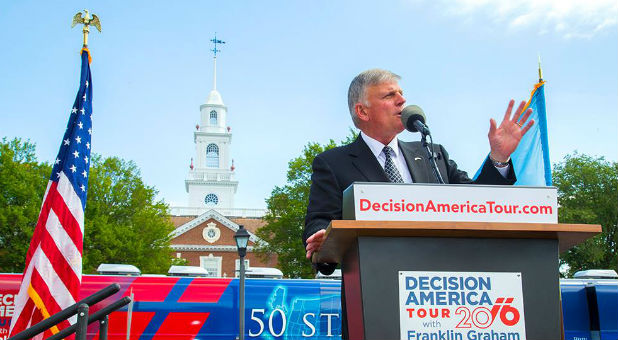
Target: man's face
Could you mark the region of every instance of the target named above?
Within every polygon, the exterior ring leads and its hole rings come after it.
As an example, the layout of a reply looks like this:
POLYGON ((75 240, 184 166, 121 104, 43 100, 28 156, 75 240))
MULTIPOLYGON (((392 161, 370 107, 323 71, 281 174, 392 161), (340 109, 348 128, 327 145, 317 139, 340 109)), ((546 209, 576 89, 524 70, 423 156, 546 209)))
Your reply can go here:
POLYGON ((403 96, 403 92, 397 82, 386 82, 366 87, 365 102, 356 104, 357 115, 362 122, 362 129, 367 135, 387 145, 395 136, 405 129, 401 121, 401 112, 406 101, 403 96))

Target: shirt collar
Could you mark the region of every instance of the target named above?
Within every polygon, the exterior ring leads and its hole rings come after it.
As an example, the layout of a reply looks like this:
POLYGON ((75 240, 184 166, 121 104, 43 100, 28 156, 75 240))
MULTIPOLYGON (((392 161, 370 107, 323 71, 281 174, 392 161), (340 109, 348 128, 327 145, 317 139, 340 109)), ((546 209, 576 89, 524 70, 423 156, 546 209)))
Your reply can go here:
MULTIPOLYGON (((385 145, 378 141, 367 135, 362 131, 360 133, 362 138, 369 147, 372 152, 377 159, 382 152, 385 145)), ((388 145, 393 151, 395 158, 399 155, 398 139, 394 137, 388 145)))

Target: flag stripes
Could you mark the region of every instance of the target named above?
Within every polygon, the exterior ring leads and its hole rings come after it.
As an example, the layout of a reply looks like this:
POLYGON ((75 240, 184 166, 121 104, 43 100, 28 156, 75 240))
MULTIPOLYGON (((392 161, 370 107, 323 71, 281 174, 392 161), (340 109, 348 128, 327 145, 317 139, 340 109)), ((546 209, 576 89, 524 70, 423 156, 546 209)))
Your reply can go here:
MULTIPOLYGON (((63 273, 63 277, 59 277, 65 287, 70 287, 74 285, 80 285, 80 281, 79 274, 75 273, 73 268, 69 265, 68 260, 59 248, 56 242, 66 242, 66 240, 54 240, 53 237, 58 237, 58 235, 54 235, 50 232, 43 240, 40 245, 41 249, 46 256, 51 259, 49 264, 55 273, 63 273)), ((47 226, 49 228, 54 228, 58 231, 58 227, 60 223, 53 211, 49 214, 47 226)), ((73 296, 73 300, 77 300, 78 296, 78 292, 68 292, 73 296)), ((81 261, 81 256, 77 258, 81 261)))
MULTIPOLYGON (((84 210, 80 207, 81 201, 80 197, 76 193, 73 186, 70 181, 64 173, 65 172, 61 172, 59 178, 57 191, 62 197, 65 203, 65 207, 69 209, 74 217, 76 221, 79 221, 79 229, 75 228, 75 232, 79 231, 82 233, 71 238, 76 242, 82 242, 83 238, 84 224, 83 226, 84 216, 84 210)), ((81 245, 79 248, 82 249, 81 245)))

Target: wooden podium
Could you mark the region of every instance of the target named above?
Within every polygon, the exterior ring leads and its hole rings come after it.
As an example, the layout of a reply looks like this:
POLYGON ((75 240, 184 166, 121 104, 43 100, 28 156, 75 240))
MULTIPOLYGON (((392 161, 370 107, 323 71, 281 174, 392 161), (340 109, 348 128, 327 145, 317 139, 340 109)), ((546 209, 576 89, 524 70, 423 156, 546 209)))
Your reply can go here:
POLYGON ((335 220, 328 227, 324 241, 318 253, 314 254, 314 262, 342 263, 343 276, 342 295, 345 291, 345 306, 349 339, 400 339, 399 271, 450 272, 516 272, 521 274, 526 339, 558 339, 562 338, 558 264, 558 252, 562 252, 602 231, 600 225, 586 225, 543 223, 452 222, 408 221, 379 221, 335 220))

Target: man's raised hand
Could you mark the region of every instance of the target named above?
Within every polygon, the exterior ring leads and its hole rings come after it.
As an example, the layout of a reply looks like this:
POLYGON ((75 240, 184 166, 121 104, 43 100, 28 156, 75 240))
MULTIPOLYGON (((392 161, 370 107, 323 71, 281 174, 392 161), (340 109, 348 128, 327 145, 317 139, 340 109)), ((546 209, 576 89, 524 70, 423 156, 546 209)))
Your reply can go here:
POLYGON ((491 150, 490 155, 491 159, 502 162, 506 162, 517 147, 521 139, 534 123, 534 120, 532 119, 526 123, 532 112, 530 108, 523 112, 526 102, 523 100, 511 118, 512 109, 514 105, 514 100, 511 100, 509 103, 501 124, 497 127, 495 119, 490 119, 490 127, 488 135, 491 150))

